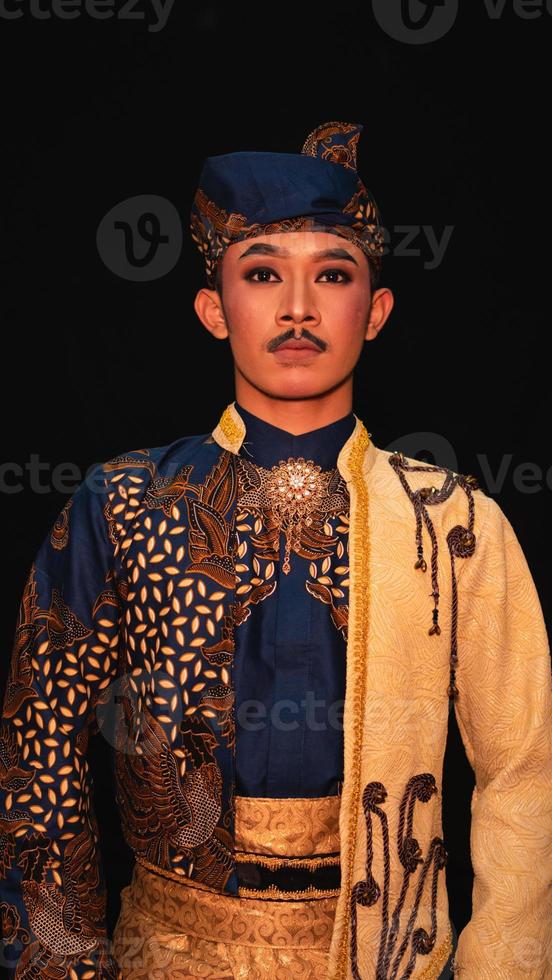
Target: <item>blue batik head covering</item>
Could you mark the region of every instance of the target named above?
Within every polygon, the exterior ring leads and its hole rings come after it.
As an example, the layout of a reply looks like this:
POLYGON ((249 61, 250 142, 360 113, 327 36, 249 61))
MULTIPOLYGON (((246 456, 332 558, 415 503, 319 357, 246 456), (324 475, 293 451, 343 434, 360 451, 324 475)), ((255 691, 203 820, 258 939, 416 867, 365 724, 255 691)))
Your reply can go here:
POLYGON ((190 226, 192 237, 204 258, 208 288, 215 288, 217 264, 228 247, 236 242, 256 236, 289 231, 325 231, 347 238, 365 253, 379 275, 384 247, 384 234, 378 207, 357 172, 356 149, 363 125, 336 121, 321 124, 307 137, 300 154, 244 151, 209 157, 205 160, 191 211, 190 226))

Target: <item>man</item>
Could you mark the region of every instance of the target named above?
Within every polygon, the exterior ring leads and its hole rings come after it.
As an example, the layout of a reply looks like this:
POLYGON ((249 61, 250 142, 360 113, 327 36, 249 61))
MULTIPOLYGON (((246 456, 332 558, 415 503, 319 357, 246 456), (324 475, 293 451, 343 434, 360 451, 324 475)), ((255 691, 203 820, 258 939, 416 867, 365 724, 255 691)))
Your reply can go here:
POLYGON ((469 477, 378 448, 352 408, 353 373, 365 340, 375 340, 394 306, 391 292, 378 286, 383 238, 378 208, 356 172, 356 145, 363 126, 328 121, 309 135, 300 154, 235 153, 207 159, 192 210, 191 232, 205 259, 208 287, 197 292, 195 312, 214 337, 231 342, 237 398, 225 408, 212 432, 122 454, 98 467, 67 503, 36 557, 24 592, 1 725, 4 950, 19 977, 296 977, 375 980, 450 976, 450 966, 465 980, 552 977, 552 687, 548 640, 538 596, 516 534, 498 505, 469 477), (473 911, 455 947, 448 911, 441 815, 441 778, 449 711, 453 707, 476 782, 472 803, 473 911), (104 882, 86 758, 87 737, 113 717, 117 795, 125 836, 137 859, 111 945, 106 938, 104 882))

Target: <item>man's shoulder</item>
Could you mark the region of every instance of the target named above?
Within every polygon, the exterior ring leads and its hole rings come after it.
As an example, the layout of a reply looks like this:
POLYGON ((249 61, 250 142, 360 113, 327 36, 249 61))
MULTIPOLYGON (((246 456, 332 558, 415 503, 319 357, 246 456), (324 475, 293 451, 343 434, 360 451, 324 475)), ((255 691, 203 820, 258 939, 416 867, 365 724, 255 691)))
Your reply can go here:
POLYGON ((176 513, 174 506, 186 492, 189 483, 200 484, 216 461, 220 448, 209 432, 196 435, 184 436, 163 445, 139 447, 123 451, 98 464, 87 480, 87 496, 95 496, 100 502, 104 518, 107 522, 109 536, 114 543, 125 537, 128 530, 140 513, 147 511, 150 515, 157 511, 160 520, 176 513), (89 494, 92 489, 96 490, 96 494, 89 494))
POLYGON ((405 509, 411 516, 413 510, 423 516, 424 510, 434 521, 443 522, 445 526, 469 519, 469 511, 473 506, 474 522, 479 525, 486 518, 490 508, 498 506, 481 486, 477 477, 473 474, 409 456, 399 451, 382 449, 378 447, 373 468, 374 488, 378 493, 384 493, 399 506, 401 500, 405 509))
POLYGON ((484 494, 477 478, 472 474, 451 468, 452 467, 412 457, 398 450, 387 450, 377 446, 375 459, 380 472, 390 476, 390 482, 402 482, 407 481, 409 487, 415 492, 426 486, 435 488, 433 494, 453 486, 464 484, 480 494, 484 494))
POLYGON ((97 466, 104 473, 108 481, 112 482, 115 474, 119 480, 132 473, 139 475, 140 482, 147 478, 153 479, 174 475, 180 466, 192 460, 201 454, 203 447, 213 442, 211 432, 194 435, 183 436, 171 442, 162 445, 141 447, 125 450, 105 460, 97 466))

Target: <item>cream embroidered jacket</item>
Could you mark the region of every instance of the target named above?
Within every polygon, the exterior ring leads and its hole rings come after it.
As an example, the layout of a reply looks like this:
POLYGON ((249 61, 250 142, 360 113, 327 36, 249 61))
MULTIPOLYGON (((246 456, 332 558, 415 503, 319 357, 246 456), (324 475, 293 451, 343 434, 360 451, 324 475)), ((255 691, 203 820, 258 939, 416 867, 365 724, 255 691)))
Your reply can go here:
MULTIPOLYGON (((68 501, 38 553, 23 594, 0 727, 0 873, 4 957, 17 977, 121 977, 106 936, 104 881, 86 752, 89 738, 117 706, 114 742, 118 801, 125 836, 138 861, 164 875, 186 878, 229 895, 237 895, 233 829, 233 626, 236 609, 235 459, 246 430, 233 402, 210 435, 182 439, 168 446, 132 451, 102 464, 68 501)), ((336 460, 350 496, 348 639, 344 715, 345 758, 340 816, 341 888, 329 957, 328 980, 385 980, 438 977, 452 949, 445 871, 447 854, 442 832, 442 770, 450 705, 454 710, 476 782, 472 800, 473 912, 458 940, 454 971, 465 980, 552 979, 552 682, 548 638, 536 589, 517 537, 500 507, 470 478, 377 448, 357 416, 355 426, 336 460)))

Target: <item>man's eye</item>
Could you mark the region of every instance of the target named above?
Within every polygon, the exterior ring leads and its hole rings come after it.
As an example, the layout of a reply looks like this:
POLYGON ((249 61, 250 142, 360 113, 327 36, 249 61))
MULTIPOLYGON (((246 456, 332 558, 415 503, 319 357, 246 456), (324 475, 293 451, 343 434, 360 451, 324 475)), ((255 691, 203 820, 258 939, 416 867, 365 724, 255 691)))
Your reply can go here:
MULTIPOLYGON (((255 276, 260 275, 264 277, 276 274, 271 269, 262 267, 251 270, 245 277, 246 280, 258 282, 268 282, 269 278, 254 279, 255 276)), ((341 281, 337 280, 337 284, 351 281, 351 277, 344 271, 339 269, 329 269, 320 274, 323 276, 341 276, 343 277, 341 281)))
POLYGON ((274 272, 267 268, 257 268, 252 270, 245 276, 246 280, 257 281, 262 281, 266 282, 266 279, 258 280, 252 278, 258 274, 266 274, 270 276, 274 272))
POLYGON ((322 273, 323 276, 329 275, 333 276, 338 275, 343 276, 343 282, 349 282, 351 278, 345 271, 338 269, 330 269, 322 273))

